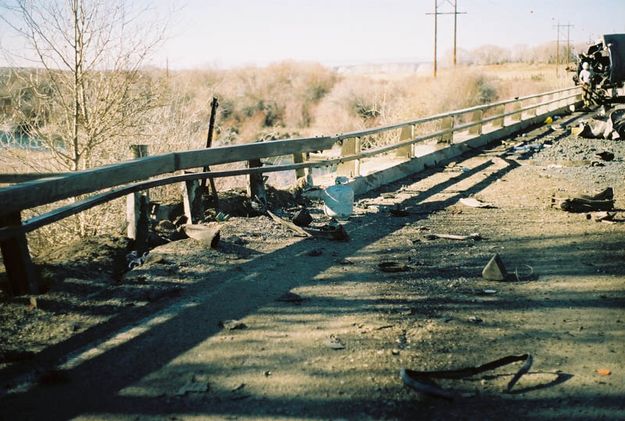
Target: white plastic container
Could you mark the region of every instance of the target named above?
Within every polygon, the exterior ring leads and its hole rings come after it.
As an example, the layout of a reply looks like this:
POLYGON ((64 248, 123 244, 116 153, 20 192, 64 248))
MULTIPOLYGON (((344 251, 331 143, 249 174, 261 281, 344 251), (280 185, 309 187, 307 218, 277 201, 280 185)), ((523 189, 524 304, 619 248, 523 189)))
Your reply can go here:
POLYGON ((341 220, 347 220, 351 214, 353 210, 354 192, 351 186, 346 183, 349 181, 347 177, 337 177, 335 180, 335 185, 327 187, 323 192, 324 210, 325 214, 331 217, 341 220))

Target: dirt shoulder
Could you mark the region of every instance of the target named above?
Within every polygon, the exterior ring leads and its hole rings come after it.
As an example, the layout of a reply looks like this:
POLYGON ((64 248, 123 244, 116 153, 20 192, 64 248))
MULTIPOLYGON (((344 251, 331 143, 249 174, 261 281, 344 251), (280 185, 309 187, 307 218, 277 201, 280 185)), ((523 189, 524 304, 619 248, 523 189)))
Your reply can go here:
MULTIPOLYGON (((617 209, 625 209, 625 149, 621 143, 577 140, 543 126, 521 138, 510 140, 510 145, 521 141, 543 145, 535 151, 505 155, 505 145, 457 161, 456 165, 419 174, 359 200, 354 217, 345 225, 352 241, 345 243, 314 239, 300 240, 262 216, 224 226, 223 246, 216 250, 201 248, 188 239, 156 248, 150 262, 125 276, 125 288, 162 285, 179 288, 177 295, 134 307, 144 309, 121 328, 101 334, 99 342, 73 347, 76 351, 42 382, 20 391, 14 378, 9 393, 0 399, 4 417, 40 419, 193 419, 344 419, 555 418, 578 419, 622 417, 625 406, 624 365, 625 307, 625 222, 600 223, 550 207, 552 196, 614 188, 617 209), (479 365, 506 355, 532 353, 535 364, 509 394, 504 391, 519 364, 462 380, 443 380, 440 384, 457 392, 457 398, 450 402, 422 396, 401 384, 399 369, 440 370, 479 365), (504 282, 484 281, 479 274, 493 254, 498 252, 514 280, 504 282), (585 148, 594 161, 593 148, 613 152, 616 158, 597 167, 571 153, 571 148, 585 148), (458 199, 471 196, 492 204, 493 208, 471 208, 458 203, 458 199), (431 239, 433 234, 480 234, 482 240, 431 239), (404 272, 384 272, 378 267, 380 262, 395 262, 404 272), (233 319, 241 324, 221 327, 220 322, 233 319), (287 292, 298 294, 302 301, 283 296, 287 292), (398 208, 405 211, 405 216, 392 216, 398 208)), ((36 359, 21 380, 30 381, 51 367, 36 359)), ((24 374, 29 363, 19 364, 24 374)))

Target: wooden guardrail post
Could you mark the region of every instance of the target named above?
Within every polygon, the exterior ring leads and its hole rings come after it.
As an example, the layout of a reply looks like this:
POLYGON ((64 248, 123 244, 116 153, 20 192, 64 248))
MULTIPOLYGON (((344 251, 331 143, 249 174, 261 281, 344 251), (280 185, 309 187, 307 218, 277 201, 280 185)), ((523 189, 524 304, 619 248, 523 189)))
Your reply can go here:
MULTIPOLYGON (((262 205, 267 206, 267 196, 264 183, 264 177, 262 173, 253 173, 249 175, 248 194, 251 200, 260 201, 262 205)), ((260 159, 253 159, 248 161, 248 168, 258 168, 262 167, 262 163, 260 159)))
MULTIPOLYGON (((413 158, 413 144, 409 144, 398 148, 395 151, 395 156, 399 158, 413 158)), ((409 125, 411 126, 402 127, 399 138, 399 142, 410 140, 414 139, 414 125, 409 125)))
MULTIPOLYGON (((8 293, 11 295, 34 294, 38 293, 39 276, 33 264, 30 256, 26 237, 24 233, 18 233, 14 237, 0 241, 0 248, 8 279, 8 293)), ((17 228, 21 226, 21 216, 19 211, 0 216, 0 227, 10 227, 17 228)))
POLYGON ((476 125, 469 128, 469 134, 472 135, 481 135, 482 133, 482 128, 483 110, 477 110, 472 113, 471 122, 473 123, 480 123, 476 125))
MULTIPOLYGON (((338 164, 336 173, 340 176, 344 176, 352 178, 360 175, 360 160, 357 159, 346 162, 342 162, 338 164)), ((359 154, 361 151, 361 142, 359 137, 344 139, 341 148, 341 155, 342 157, 359 154)))
MULTIPOLYGON (((149 221, 148 217, 149 205, 149 200, 147 192, 136 192, 127 196, 127 236, 134 241, 134 249, 138 251, 144 251, 147 247, 147 241, 149 230, 149 221)), ((130 145, 130 157, 136 159, 148 156, 148 145, 130 145)))
POLYGON ((187 222, 195 224, 201 220, 204 212, 202 200, 202 192, 205 190, 201 184, 200 180, 190 180, 184 182, 182 186, 183 204, 184 213, 187 218, 187 222))
MULTIPOLYGON (((441 130, 450 129, 454 129, 455 119, 453 115, 451 116, 442 118, 441 121, 441 127, 440 125, 441 130)), ((442 135, 441 136, 437 143, 442 143, 449 144, 453 143, 453 131, 442 135)))

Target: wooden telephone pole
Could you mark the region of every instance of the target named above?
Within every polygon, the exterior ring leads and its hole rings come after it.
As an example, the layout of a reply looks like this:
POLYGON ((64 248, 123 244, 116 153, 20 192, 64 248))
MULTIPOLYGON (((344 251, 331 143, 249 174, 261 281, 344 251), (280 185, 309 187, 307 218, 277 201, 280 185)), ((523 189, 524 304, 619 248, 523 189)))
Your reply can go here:
POLYGON ((434 15, 434 51, 433 74, 434 77, 437 77, 437 68, 438 64, 437 55, 437 43, 438 21, 438 15, 454 15, 454 23, 453 60, 454 67, 457 63, 457 16, 460 14, 466 14, 466 12, 458 12, 457 7, 457 0, 445 0, 454 8, 454 12, 439 12, 439 0, 434 0, 434 13, 426 13, 426 15, 434 15))

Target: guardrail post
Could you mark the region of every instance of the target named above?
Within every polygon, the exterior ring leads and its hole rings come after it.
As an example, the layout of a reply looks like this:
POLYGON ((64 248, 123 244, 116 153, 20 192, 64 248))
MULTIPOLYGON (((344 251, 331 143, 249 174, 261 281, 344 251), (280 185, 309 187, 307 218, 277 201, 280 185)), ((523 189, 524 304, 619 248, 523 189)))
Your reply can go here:
MULTIPOLYGON (((413 158, 413 145, 409 144, 399 148, 395 150, 395 155, 399 158, 413 158)), ((402 127, 399 139, 399 142, 401 142, 414 139, 414 125, 409 125, 411 126, 402 127)))
MULTIPOLYGON (((535 107, 527 111, 528 115, 528 117, 535 117, 537 114, 537 108, 535 107)), ((539 98, 535 98, 530 102, 532 102, 530 105, 534 106, 538 104, 539 102, 539 98)))
POLYGON ((555 94, 551 94, 547 96, 545 102, 548 102, 545 107, 545 113, 546 113, 550 112, 553 108, 553 103, 548 103, 550 102, 555 98, 555 94))
POLYGON ((470 135, 481 135, 482 133, 482 128, 483 110, 477 110, 472 113, 471 122, 472 123, 480 123, 476 125, 471 127, 470 126, 469 131, 468 131, 470 135))
MULTIPOLYGON (((262 173, 253 173, 249 175, 249 179, 248 194, 251 200, 254 200, 262 202, 261 204, 265 206, 267 205, 267 196, 264 184, 264 177, 262 173)), ((248 161, 248 168, 258 168, 262 167, 262 163, 260 159, 253 159, 248 161)))
MULTIPOLYGON (((453 115, 451 116, 442 118, 440 126, 441 130, 450 129, 454 129, 455 119, 453 115)), ((442 135, 437 143, 442 143, 449 144, 453 143, 453 131, 442 135)))
POLYGON ((183 193, 183 205, 184 213, 187 218, 187 222, 195 224, 201 220, 204 212, 202 200, 202 196, 203 188, 199 180, 190 180, 184 182, 182 187, 183 193))
MULTIPOLYGON (((149 200, 147 192, 136 192, 127 196, 127 236, 134 241, 134 249, 138 251, 144 251, 147 247, 147 240, 149 228, 148 209, 149 211, 149 200)), ((130 157, 136 159, 148 156, 148 145, 130 145, 130 157)))
MULTIPOLYGON (((26 236, 22 231, 13 237, 0 241, 0 248, 8 279, 8 293, 11 295, 34 294, 38 293, 38 285, 39 279, 38 274, 33 264, 29 253, 26 236)), ((5 227, 18 228, 22 225, 20 212, 15 212, 6 215, 0 216, 0 227, 5 227)))
POLYGON ((496 115, 500 115, 500 117, 492 121, 492 124, 494 128, 500 128, 504 127, 504 118, 506 118, 502 115, 505 114, 505 108, 506 110, 505 104, 497 107, 492 107, 495 109, 499 108, 496 115))
MULTIPOLYGON (((344 176, 352 178, 360 175, 360 161, 361 160, 357 159, 346 162, 342 162, 338 164, 336 173, 340 176, 344 176)), ((361 143, 360 138, 347 138, 349 139, 344 139, 341 148, 341 155, 342 157, 359 154, 361 150, 361 143)))
POLYGON ((517 122, 522 120, 522 111, 518 111, 522 109, 521 101, 518 100, 510 104, 511 111, 517 111, 517 112, 511 115, 511 120, 517 122))

